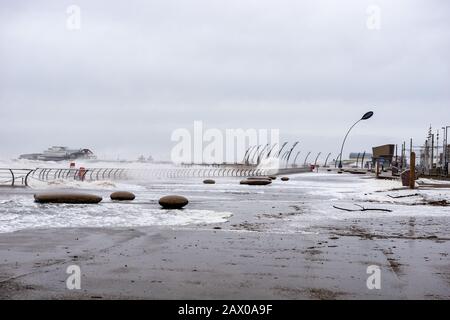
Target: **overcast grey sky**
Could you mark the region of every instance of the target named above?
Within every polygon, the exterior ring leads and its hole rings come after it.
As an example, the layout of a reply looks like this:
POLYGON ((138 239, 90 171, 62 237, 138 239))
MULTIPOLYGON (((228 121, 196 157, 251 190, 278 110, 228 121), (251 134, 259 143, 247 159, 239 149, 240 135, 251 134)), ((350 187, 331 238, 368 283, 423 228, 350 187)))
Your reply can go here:
POLYGON ((0 157, 12 157, 21 153, 41 151, 51 145, 65 145, 91 148, 101 156, 134 157, 142 153, 168 159, 173 144, 170 140, 171 131, 179 127, 192 128, 194 120, 202 120, 207 128, 279 128, 284 138, 301 141, 300 149, 336 153, 347 128, 367 110, 375 110, 376 117, 359 125, 350 137, 346 151, 369 150, 374 144, 397 143, 412 137, 422 144, 430 124, 439 127, 450 124, 450 2, 445 0, 417 1, 345 1, 231 0, 41 1, 0 1, 0 157), (68 30, 66 8, 76 4, 81 10, 81 30, 68 30), (367 29, 368 5, 377 5, 381 10, 381 29, 367 29))

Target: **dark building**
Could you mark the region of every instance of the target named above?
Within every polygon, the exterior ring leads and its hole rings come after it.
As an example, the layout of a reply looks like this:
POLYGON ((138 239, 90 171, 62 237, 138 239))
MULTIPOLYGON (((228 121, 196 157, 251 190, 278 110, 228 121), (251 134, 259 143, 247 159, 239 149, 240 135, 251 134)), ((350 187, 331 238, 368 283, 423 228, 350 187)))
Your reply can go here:
POLYGON ((395 152, 395 145, 393 144, 388 144, 386 145, 379 146, 371 148, 373 149, 373 155, 372 159, 374 164, 378 162, 380 164, 385 166, 389 166, 392 162, 395 152))

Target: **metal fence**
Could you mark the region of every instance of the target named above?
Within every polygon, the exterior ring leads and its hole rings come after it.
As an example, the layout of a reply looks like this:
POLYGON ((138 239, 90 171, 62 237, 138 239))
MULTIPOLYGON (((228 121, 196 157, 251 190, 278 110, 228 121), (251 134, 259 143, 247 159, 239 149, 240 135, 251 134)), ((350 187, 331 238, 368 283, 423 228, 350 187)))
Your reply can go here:
POLYGON ((113 180, 143 180, 153 178, 171 178, 208 177, 240 177, 261 176, 298 173, 311 171, 309 166, 285 169, 270 169, 246 167, 190 167, 168 168, 133 169, 117 168, 100 168, 78 169, 48 168, 26 169, 18 169, 0 168, 0 185, 13 186, 28 186, 31 180, 45 181, 60 180, 90 181, 113 180))
POLYGON ((149 177, 162 178, 176 178, 199 177, 234 177, 257 176, 275 174, 277 170, 254 168, 175 168, 171 169, 157 169, 135 170, 130 170, 128 173, 129 176, 136 179, 149 177))
POLYGON ((127 179, 126 173, 126 169, 120 168, 103 168, 81 169, 69 169, 47 168, 36 168, 31 174, 28 178, 36 179, 41 181, 58 180, 75 180, 86 181, 109 180, 122 180, 127 179))
POLYGON ((29 175, 33 173, 34 169, 20 169, 4 168, 0 168, 0 185, 4 185, 13 187, 20 186, 28 186, 28 181, 29 175))

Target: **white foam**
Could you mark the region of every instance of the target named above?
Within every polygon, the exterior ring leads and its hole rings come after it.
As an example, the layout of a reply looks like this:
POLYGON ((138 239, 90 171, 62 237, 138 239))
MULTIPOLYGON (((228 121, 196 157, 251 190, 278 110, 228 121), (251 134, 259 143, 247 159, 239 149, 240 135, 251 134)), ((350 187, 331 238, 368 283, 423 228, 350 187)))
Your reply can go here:
POLYGON ((226 222, 228 218, 233 214, 229 212, 221 212, 209 210, 197 210, 193 209, 173 210, 165 210, 158 207, 147 204, 122 204, 105 202, 97 205, 44 204, 35 203, 32 199, 19 197, 10 200, 7 206, 3 206, 0 218, 0 233, 11 232, 24 229, 41 228, 95 227, 133 227, 159 225, 162 226, 171 226, 195 224, 205 224, 226 222))
POLYGON ((59 179, 55 180, 45 181, 34 180, 30 180, 29 186, 36 189, 72 189, 95 190, 119 190, 138 191, 142 191, 146 190, 146 187, 134 184, 106 180, 102 181, 84 181, 68 180, 59 179))

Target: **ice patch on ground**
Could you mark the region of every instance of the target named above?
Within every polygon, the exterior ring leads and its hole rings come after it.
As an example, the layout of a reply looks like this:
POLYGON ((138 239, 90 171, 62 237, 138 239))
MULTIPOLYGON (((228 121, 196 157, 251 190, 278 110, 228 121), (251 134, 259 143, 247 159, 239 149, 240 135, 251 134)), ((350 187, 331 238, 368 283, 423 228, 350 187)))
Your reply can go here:
POLYGON ((357 210, 361 208, 354 204, 360 205, 367 208, 389 209, 393 212, 371 211, 359 211, 349 212, 340 210, 332 207, 333 202, 327 202, 311 205, 310 210, 301 215, 290 217, 286 229, 291 231, 298 232, 302 230, 308 230, 312 226, 327 224, 328 225, 334 225, 334 221, 347 221, 367 219, 375 221, 380 218, 400 218, 408 219, 412 217, 424 217, 437 218, 450 216, 450 207, 436 207, 424 205, 414 205, 414 206, 395 203, 374 203, 342 201, 334 204, 340 207, 357 210))
POLYGON ((416 181, 418 182, 426 184, 439 185, 439 184, 446 185, 450 184, 450 181, 446 180, 429 179, 425 178, 421 178, 416 181))
POLYGON ((366 219, 375 219, 387 217, 409 218, 414 217, 443 217, 450 216, 450 207, 431 206, 426 202, 435 201, 450 200, 450 191, 441 189, 427 190, 417 189, 413 190, 403 189, 399 181, 382 180, 366 177, 337 175, 331 174, 318 174, 314 176, 310 174, 303 174, 291 179, 291 185, 285 188, 299 188, 308 195, 305 200, 305 209, 302 214, 289 217, 287 230, 298 232, 309 228, 310 226, 323 224, 325 222, 331 224, 335 221, 366 219), (371 211, 360 211, 348 212, 333 208, 333 204, 343 208, 356 210, 362 209, 354 204, 367 208, 388 209, 393 212, 371 211))

